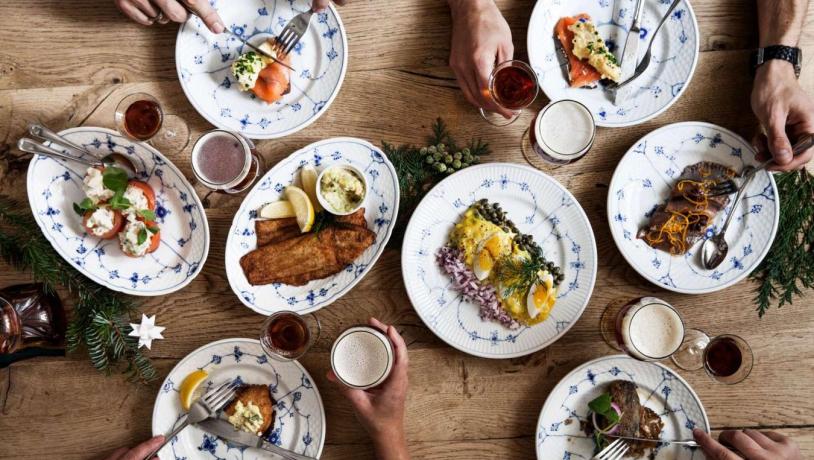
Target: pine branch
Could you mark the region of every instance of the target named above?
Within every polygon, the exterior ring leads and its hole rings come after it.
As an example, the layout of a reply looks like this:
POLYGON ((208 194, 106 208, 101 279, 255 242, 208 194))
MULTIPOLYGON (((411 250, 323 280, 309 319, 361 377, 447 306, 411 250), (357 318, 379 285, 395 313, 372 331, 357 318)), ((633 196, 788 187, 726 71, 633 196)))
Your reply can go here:
POLYGON ((35 280, 42 283, 46 291, 55 292, 58 286, 65 287, 75 298, 75 308, 66 332, 66 346, 69 351, 74 352, 85 346, 93 367, 108 374, 123 361, 126 367, 123 371, 136 380, 147 382, 155 378, 156 374, 149 359, 139 351, 137 341, 123 333, 131 315, 137 306, 128 298, 98 285, 78 272, 56 253, 42 234, 31 229, 37 227, 30 214, 23 210, 27 208, 0 194, 0 257, 17 269, 30 271, 35 280))

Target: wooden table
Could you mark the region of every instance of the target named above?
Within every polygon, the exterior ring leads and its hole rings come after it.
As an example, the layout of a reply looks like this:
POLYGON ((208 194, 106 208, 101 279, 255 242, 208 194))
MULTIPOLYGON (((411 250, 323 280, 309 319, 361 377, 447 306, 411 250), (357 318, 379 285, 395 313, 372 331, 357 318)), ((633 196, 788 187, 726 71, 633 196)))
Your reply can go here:
MULTIPOLYGON (((581 320, 561 340, 546 349, 523 358, 495 361, 465 355, 445 345, 423 325, 408 301, 402 281, 398 248, 388 249, 367 277, 343 298, 321 312, 325 336, 302 362, 314 376, 325 403, 328 429, 323 459, 371 457, 368 437, 354 421, 350 407, 325 378, 330 343, 342 328, 372 316, 397 325, 408 339, 411 364, 406 430, 413 458, 533 458, 536 419, 547 396, 558 380, 580 363, 613 352, 598 336, 598 317, 609 300, 654 293, 678 306, 690 325, 715 333, 735 333, 749 340, 757 360, 751 378, 736 386, 719 385, 700 372, 680 372, 701 396, 713 428, 771 428, 796 438, 807 458, 814 457, 814 346, 814 295, 759 319, 753 307, 754 285, 746 281, 718 293, 693 297, 666 292, 646 282, 624 261, 610 237, 605 211, 608 182, 621 155, 643 134, 668 123, 691 120, 710 121, 749 136, 756 123, 749 106, 748 49, 756 45, 755 7, 750 0, 693 0, 701 31, 701 54, 694 78, 686 93, 669 111, 642 125, 625 129, 600 129, 593 152, 578 164, 557 170, 553 175, 570 189, 584 207, 596 234, 600 264, 594 294, 581 320)), ((194 138, 211 126, 193 110, 178 84, 173 55, 177 26, 145 28, 126 21, 110 0, 2 0, 0 15, 0 143, 14 144, 30 121, 39 121, 58 129, 82 125, 112 127, 112 112, 119 99, 130 92, 145 91, 156 95, 169 112, 186 118, 194 138)), ((434 117, 443 116, 459 140, 481 135, 494 149, 492 161, 524 162, 518 146, 531 114, 508 128, 494 128, 481 121, 476 111, 466 103, 448 67, 450 16, 442 0, 354 0, 340 11, 349 35, 350 67, 338 98, 323 117, 305 130, 280 140, 259 142, 259 149, 270 165, 306 144, 332 136, 351 135, 375 142, 422 142, 434 117)), ((0 457, 19 459, 99 459, 118 446, 131 445, 150 436, 152 406, 161 380, 145 386, 128 383, 120 376, 104 377, 91 368, 85 353, 62 358, 41 358, 20 362, 0 372, 0 457)), ((255 337, 260 317, 242 305, 229 288, 224 271, 224 241, 240 197, 217 197, 208 213, 212 244, 204 271, 184 290, 165 297, 144 299, 141 308, 167 327, 165 340, 155 342, 150 354, 162 378, 184 356, 205 343, 226 337, 255 337)), ((511 26, 518 57, 525 58, 526 28, 534 0, 499 0, 499 5, 511 26)), ((25 200, 24 175, 15 172, 0 179, 0 192, 25 200)), ((29 280, 28 276, 0 263, 0 287, 29 280)), ((191 178, 188 149, 170 159, 191 178)), ((814 70, 805 67, 801 81, 814 94, 814 70)), ((801 43, 807 51, 814 43, 814 28, 808 26, 801 43)))

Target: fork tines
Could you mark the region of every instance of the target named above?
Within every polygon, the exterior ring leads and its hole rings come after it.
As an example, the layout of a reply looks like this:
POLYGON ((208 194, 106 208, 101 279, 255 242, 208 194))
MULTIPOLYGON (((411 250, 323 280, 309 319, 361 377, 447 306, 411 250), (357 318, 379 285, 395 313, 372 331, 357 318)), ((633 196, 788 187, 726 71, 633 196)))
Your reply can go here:
POLYGON ((618 460, 622 459, 625 454, 629 449, 629 447, 622 439, 618 439, 614 441, 593 458, 596 460, 618 460))
POLYGON ((727 180, 725 181, 719 182, 714 185, 709 189, 708 196, 717 196, 728 195, 737 192, 738 186, 731 180, 727 180))
POLYGON ((206 393, 203 398, 203 402, 209 406, 213 411, 218 410, 229 402, 235 396, 237 388, 240 386, 236 380, 229 380, 206 393))
POLYGON ((286 27, 278 37, 276 37, 276 41, 279 47, 279 51, 283 57, 287 56, 299 42, 300 36, 290 28, 286 27))

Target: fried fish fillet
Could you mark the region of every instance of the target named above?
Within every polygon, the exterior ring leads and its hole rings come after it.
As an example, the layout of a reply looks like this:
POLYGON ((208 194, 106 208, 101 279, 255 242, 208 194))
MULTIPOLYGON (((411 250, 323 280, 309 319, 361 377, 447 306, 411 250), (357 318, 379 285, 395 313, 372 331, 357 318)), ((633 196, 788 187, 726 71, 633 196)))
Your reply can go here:
POLYGON ((306 284, 312 280, 327 277, 340 271, 358 257, 375 242, 376 234, 367 228, 351 224, 335 223, 315 234, 308 233, 283 241, 279 241, 259 247, 240 258, 240 264, 250 284, 255 285, 280 283, 298 286, 306 284))
POLYGON ((232 416, 235 412, 235 406, 239 400, 246 406, 250 402, 258 407, 263 418, 263 423, 260 428, 260 432, 265 434, 273 424, 275 415, 274 407, 275 403, 270 394, 269 387, 265 385, 246 385, 238 391, 235 398, 227 407, 225 411, 227 415, 232 416))
MULTIPOLYGON (((288 218, 260 220, 255 221, 255 229, 257 240, 257 246, 259 247, 297 237, 301 234, 296 218, 288 218)), ((365 209, 362 208, 351 214, 346 216, 338 216, 334 219, 336 223, 356 225, 362 227, 368 227, 365 218, 365 209)))

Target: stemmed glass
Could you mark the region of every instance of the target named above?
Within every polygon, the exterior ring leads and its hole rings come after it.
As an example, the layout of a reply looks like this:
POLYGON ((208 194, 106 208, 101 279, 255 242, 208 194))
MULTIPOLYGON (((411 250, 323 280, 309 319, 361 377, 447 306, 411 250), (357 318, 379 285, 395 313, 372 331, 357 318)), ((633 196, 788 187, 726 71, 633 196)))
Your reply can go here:
POLYGON ((498 64, 492 71, 489 80, 489 96, 498 107, 514 112, 509 120, 497 113, 487 112, 481 107, 479 111, 484 120, 496 126, 507 126, 518 119, 523 109, 529 106, 535 99, 539 91, 537 76, 533 69, 523 61, 515 60, 509 60, 498 64))
POLYGON ((181 117, 165 113, 157 99, 148 93, 134 93, 123 98, 118 104, 115 110, 114 117, 115 126, 120 133, 132 140, 140 142, 147 142, 160 151, 166 154, 178 153, 186 147, 190 138, 188 126, 181 117))
POLYGON ((703 367, 708 375, 713 379, 724 384, 736 384, 746 379, 751 372, 754 362, 754 356, 750 346, 744 339, 736 335, 726 334, 713 337, 698 329, 688 329, 680 349, 672 357, 672 361, 679 367, 686 370, 697 370, 703 367))

